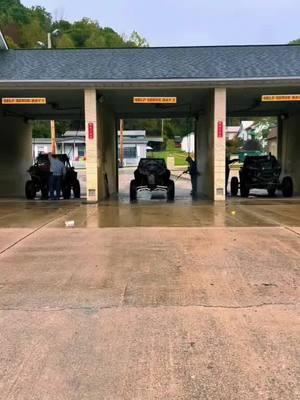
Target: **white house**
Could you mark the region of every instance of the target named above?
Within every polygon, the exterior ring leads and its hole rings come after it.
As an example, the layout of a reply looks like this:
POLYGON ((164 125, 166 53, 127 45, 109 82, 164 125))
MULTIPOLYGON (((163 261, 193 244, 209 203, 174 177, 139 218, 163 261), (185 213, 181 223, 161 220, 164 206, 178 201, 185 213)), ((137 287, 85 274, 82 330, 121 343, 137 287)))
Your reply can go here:
MULTIPOLYGON (((85 131, 67 131, 62 136, 56 139, 58 153, 62 153, 68 155, 71 161, 79 161, 84 159, 85 155, 85 131)), ((32 138, 32 146, 33 160, 41 153, 47 153, 51 151, 51 138, 32 138)))
POLYGON ((228 140, 232 140, 236 138, 239 134, 241 127, 242 126, 227 126, 226 129, 226 139, 228 140))
POLYGON ((32 141, 32 158, 35 159, 39 154, 48 153, 51 151, 51 139, 49 138, 33 138, 32 141))
POLYGON ((277 157, 278 155, 278 129, 279 128, 275 127, 271 129, 267 139, 267 152, 277 157))
MULTIPOLYGON (((145 159, 147 150, 147 144, 149 140, 146 136, 146 131, 142 130, 130 131, 125 129, 124 134, 124 166, 137 166, 141 157, 145 159)), ((57 138, 57 149, 59 153, 63 153, 68 155, 72 163, 84 163, 86 151, 85 136, 85 131, 67 131, 61 137, 57 138)), ((32 143, 32 148, 33 160, 41 153, 47 153, 51 151, 51 138, 33 138, 32 143)), ((120 132, 117 133, 120 140, 120 132)), ((120 150, 120 144, 118 146, 120 150)))
MULTIPOLYGON (((184 137, 183 138, 181 142, 181 150, 186 152, 187 153, 195 153, 195 137, 194 133, 190 133, 184 137)), ((241 128, 241 126, 227 126, 226 129, 226 138, 227 140, 231 140, 238 136, 240 132, 241 128)))
MULTIPOLYGON (((137 166, 139 162, 140 158, 146 158, 148 140, 146 137, 146 130, 126 130, 123 132, 124 138, 124 154, 123 165, 124 167, 129 166, 137 166)), ((119 153, 118 157, 120 160, 120 131, 118 131, 118 149, 119 153)))
POLYGON ((184 137, 183 138, 181 142, 181 150, 186 152, 189 153, 195 153, 195 135, 194 133, 190 133, 184 137))
POLYGON ((66 131, 58 141, 58 145, 61 153, 69 155, 70 160, 77 161, 84 161, 86 153, 85 136, 85 131, 66 131))
POLYGON ((242 121, 241 123, 239 132, 238 137, 245 141, 246 141, 249 139, 251 139, 251 130, 252 130, 255 123, 254 121, 242 121))

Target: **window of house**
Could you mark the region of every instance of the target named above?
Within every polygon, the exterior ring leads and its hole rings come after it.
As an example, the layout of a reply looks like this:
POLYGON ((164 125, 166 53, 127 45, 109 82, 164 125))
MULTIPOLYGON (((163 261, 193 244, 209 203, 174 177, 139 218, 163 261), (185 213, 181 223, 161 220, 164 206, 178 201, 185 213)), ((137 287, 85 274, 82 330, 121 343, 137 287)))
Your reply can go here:
POLYGON ((83 144, 79 144, 78 147, 78 156, 80 157, 84 157, 85 155, 85 145, 83 144))
POLYGON ((124 158, 128 158, 128 159, 132 158, 136 158, 137 156, 137 150, 135 146, 133 147, 124 147, 124 158))

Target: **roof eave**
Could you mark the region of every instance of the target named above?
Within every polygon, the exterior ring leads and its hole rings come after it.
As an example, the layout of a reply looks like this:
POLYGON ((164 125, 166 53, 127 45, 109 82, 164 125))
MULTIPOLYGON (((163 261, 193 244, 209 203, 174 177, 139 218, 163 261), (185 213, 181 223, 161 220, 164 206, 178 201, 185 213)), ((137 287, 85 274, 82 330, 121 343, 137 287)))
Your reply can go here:
POLYGON ((121 80, 97 80, 99 79, 75 80, 0 80, 0 88, 10 88, 12 87, 17 89, 32 88, 87 88, 91 87, 96 88, 117 88, 122 89, 131 88, 164 87, 180 88, 199 87, 205 88, 222 87, 247 87, 260 85, 265 87, 277 85, 280 86, 285 86, 288 84, 300 86, 300 76, 298 77, 280 77, 230 78, 226 79, 222 78, 206 78, 176 79, 137 79, 131 80, 127 79, 121 80))

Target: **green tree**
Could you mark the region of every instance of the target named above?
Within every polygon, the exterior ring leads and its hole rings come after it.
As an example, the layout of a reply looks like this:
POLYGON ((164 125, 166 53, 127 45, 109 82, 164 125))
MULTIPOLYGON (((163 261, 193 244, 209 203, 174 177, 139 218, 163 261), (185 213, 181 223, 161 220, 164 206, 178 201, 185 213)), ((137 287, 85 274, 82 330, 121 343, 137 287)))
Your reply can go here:
POLYGON ((240 138, 236 137, 235 139, 229 140, 226 141, 226 152, 228 155, 233 154, 237 154, 238 151, 243 149, 244 141, 240 138))
POLYGON ((129 38, 129 42, 130 42, 136 47, 149 47, 149 44, 145 38, 138 34, 138 32, 134 31, 133 31, 129 38))
POLYGON ((126 45, 126 44, 121 36, 118 34, 112 29, 108 27, 105 27, 103 30, 104 38, 105 36, 106 47, 112 48, 113 47, 125 47, 126 45))
POLYGON ((92 19, 87 18, 83 18, 82 20, 74 22, 72 26, 70 34, 75 44, 75 46, 80 48, 85 47, 85 43, 93 33, 100 29, 99 24, 95 21, 90 20, 92 19))
POLYGON ((47 39, 47 35, 40 23, 40 22, 37 18, 33 18, 30 23, 22 27, 22 37, 20 45, 20 47, 29 48, 37 47, 36 46, 38 41, 42 41, 42 42, 46 43, 47 39))
POLYGON ((74 42, 71 37, 71 36, 67 34, 64 34, 58 38, 56 42, 56 47, 59 48, 75 48, 75 46, 74 42))
POLYGON ((87 39, 85 43, 85 47, 90 48, 101 48, 106 47, 106 41, 104 35, 103 35, 98 32, 93 32, 89 38, 87 39))
POLYGON ((5 37, 7 44, 10 49, 14 49, 18 48, 18 46, 10 36, 6 35, 5 37))
POLYGON ((295 39, 297 40, 294 40, 290 42, 289 43, 289 44, 294 45, 300 45, 300 39, 295 39))
POLYGON ((31 19, 37 19, 44 30, 49 31, 51 27, 52 21, 52 17, 50 13, 48 13, 44 7, 36 6, 38 7, 32 7, 29 12, 30 15, 31 13, 31 19))
MULTIPOLYGON (((50 138, 51 135, 50 130, 50 121, 34 121, 33 124, 33 138, 50 138)), ((66 131, 71 130, 82 130, 85 128, 77 121, 67 121, 61 120, 63 121, 56 121, 56 135, 57 137, 61 137, 66 131)))
POLYGON ((33 138, 50 138, 50 122, 48 121, 34 121, 32 127, 32 134, 33 138))
POLYGON ((148 136, 159 136, 163 134, 164 141, 167 142, 168 139, 174 139, 176 135, 181 138, 194 131, 195 127, 194 124, 195 122, 193 118, 171 118, 169 119, 164 119, 163 121, 160 119, 131 119, 125 121, 125 129, 130 130, 146 130, 148 136))
POLYGON ((2 25, 4 21, 8 22, 12 22, 12 21, 18 24, 26 24, 30 22, 30 18, 29 9, 23 6, 19 0, 0 0, 0 20, 2 25))
POLYGON ((81 48, 88 47, 92 48, 101 47, 123 47, 144 46, 148 45, 147 41, 135 31, 133 32, 128 40, 120 35, 109 27, 101 27, 98 22, 88 18, 84 18, 73 23, 64 20, 54 21, 50 13, 43 7, 25 7, 20 0, 0 0, 0 26, 12 47, 10 48, 35 48, 38 40, 47 43, 47 33, 56 29, 60 30, 62 36, 53 39, 53 46, 61 48, 81 48))

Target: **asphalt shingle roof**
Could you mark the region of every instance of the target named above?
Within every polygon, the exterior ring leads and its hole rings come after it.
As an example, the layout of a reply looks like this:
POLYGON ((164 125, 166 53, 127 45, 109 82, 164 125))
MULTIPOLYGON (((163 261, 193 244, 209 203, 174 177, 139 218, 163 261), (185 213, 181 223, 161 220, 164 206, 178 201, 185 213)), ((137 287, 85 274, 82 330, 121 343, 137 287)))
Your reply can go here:
POLYGON ((0 51, 0 81, 20 80, 24 81, 39 80, 125 80, 200 79, 222 79, 277 78, 295 78, 300 77, 300 46, 280 45, 276 46, 245 46, 154 48, 122 49, 83 49, 53 50, 16 50, 0 51))

